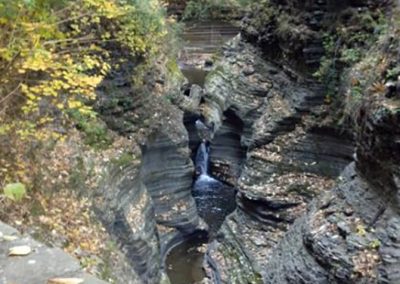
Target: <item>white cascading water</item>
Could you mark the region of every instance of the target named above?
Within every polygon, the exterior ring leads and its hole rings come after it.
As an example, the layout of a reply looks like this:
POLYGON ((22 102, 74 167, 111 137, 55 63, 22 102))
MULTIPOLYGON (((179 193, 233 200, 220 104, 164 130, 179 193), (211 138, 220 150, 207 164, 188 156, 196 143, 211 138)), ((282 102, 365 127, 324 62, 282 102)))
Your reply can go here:
POLYGON ((200 182, 198 181, 204 182, 208 181, 209 182, 214 181, 216 180, 208 175, 209 169, 209 148, 206 143, 207 142, 202 142, 198 148, 196 155, 196 161, 195 159, 196 169, 196 173, 199 175, 196 181, 196 182, 200 182))
POLYGON ((202 142, 198 149, 196 156, 196 168, 197 172, 201 175, 207 175, 208 173, 208 165, 209 161, 208 160, 209 154, 208 152, 209 150, 205 142, 202 142))

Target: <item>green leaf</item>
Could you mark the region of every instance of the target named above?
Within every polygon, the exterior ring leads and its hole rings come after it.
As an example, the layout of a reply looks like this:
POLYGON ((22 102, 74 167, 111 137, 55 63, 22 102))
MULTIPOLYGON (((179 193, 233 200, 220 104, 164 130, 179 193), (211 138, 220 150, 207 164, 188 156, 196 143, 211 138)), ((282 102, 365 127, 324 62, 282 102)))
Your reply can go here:
POLYGON ((15 201, 20 201, 26 194, 26 188, 24 184, 20 183, 10 183, 12 184, 7 184, 4 189, 4 195, 8 198, 15 201))

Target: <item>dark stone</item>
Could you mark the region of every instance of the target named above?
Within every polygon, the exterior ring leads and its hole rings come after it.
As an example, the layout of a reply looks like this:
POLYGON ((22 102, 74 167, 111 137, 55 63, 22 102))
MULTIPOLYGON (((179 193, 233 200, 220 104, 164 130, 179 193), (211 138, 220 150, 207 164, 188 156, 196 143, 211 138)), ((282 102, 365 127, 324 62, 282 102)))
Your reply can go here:
POLYGON ((204 65, 205 65, 206 68, 208 68, 212 67, 214 63, 213 62, 212 60, 206 60, 204 65))
POLYGON ((242 71, 245 76, 249 76, 254 74, 255 73, 255 69, 252 67, 247 67, 242 70, 244 71, 242 71))
POLYGON ((391 81, 385 84, 386 90, 386 94, 384 95, 388 98, 392 98, 396 96, 397 88, 397 84, 394 82, 391 81))

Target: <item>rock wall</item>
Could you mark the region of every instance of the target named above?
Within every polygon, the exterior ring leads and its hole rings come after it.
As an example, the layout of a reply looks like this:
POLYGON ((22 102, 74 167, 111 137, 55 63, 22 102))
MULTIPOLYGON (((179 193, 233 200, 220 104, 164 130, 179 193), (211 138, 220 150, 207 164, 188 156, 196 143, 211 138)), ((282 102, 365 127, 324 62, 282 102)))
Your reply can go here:
POLYGON ((157 223, 164 226, 177 229, 183 232, 192 233, 199 224, 199 219, 194 201, 191 194, 191 188, 193 181, 194 166, 190 158, 190 153, 188 147, 188 137, 182 123, 174 126, 180 127, 182 131, 182 135, 179 140, 175 140, 166 133, 162 132, 155 135, 154 141, 147 143, 144 151, 141 178, 146 185, 155 206, 155 215, 157 223))
POLYGON ((243 132, 244 125, 241 119, 235 115, 234 111, 228 110, 223 113, 223 121, 221 126, 215 133, 210 145, 210 154, 211 174, 216 177, 225 182, 232 185, 236 185, 246 153, 246 147, 241 145, 241 139, 243 132))
MULTIPOLYGON (((289 66, 305 74, 313 74, 320 66, 320 61, 326 53, 324 42, 329 33, 341 32, 344 37, 334 44, 340 45, 345 40, 353 41, 344 35, 348 31, 350 38, 355 34, 362 33, 374 34, 374 25, 366 31, 362 30, 369 21, 362 21, 369 16, 377 18, 373 11, 378 11, 378 15, 388 7, 391 7, 392 0, 378 1, 369 0, 365 1, 349 0, 332 1, 328 0, 309 0, 305 1, 289 0, 285 1, 272 0, 261 3, 254 3, 248 14, 243 20, 243 36, 262 50, 264 56, 270 61, 289 66), (356 20, 350 29, 342 32, 334 31, 338 26, 352 20, 353 15, 356 20)), ((348 48, 358 48, 367 44, 367 40, 363 40, 359 46, 350 44, 348 48)), ((333 53, 328 55, 334 57, 333 53)))
MULTIPOLYGON (((237 150, 247 149, 246 157, 242 162, 236 184, 239 191, 237 199, 238 209, 228 217, 222 227, 216 240, 210 245, 207 256, 209 276, 217 283, 261 283, 267 281, 268 270, 265 268, 272 255, 272 251, 285 233, 300 216, 306 212, 306 206, 314 197, 330 188, 334 184, 333 180, 352 159, 353 151, 352 137, 331 125, 318 125, 315 120, 324 115, 324 92, 319 84, 300 75, 296 71, 284 66, 280 66, 264 61, 256 49, 243 41, 239 37, 224 47, 223 56, 206 80, 205 89, 206 97, 201 109, 207 123, 217 125, 214 139, 218 139, 218 133, 226 131, 224 125, 224 114, 228 111, 236 116, 242 122, 243 128, 240 135, 240 143, 236 144, 237 150)), ((230 179, 235 179, 235 175, 214 166, 214 174, 230 179)), ((231 152, 226 149, 217 153, 216 159, 211 151, 211 161, 216 160, 231 152)), ((226 161, 228 167, 234 168, 238 165, 236 161, 226 161)))
MULTIPOLYGON (((180 76, 167 78, 164 71, 157 68, 148 72, 146 85, 140 87, 133 81, 136 62, 128 61, 111 71, 109 75, 98 90, 99 99, 96 106, 103 119, 111 129, 132 140, 132 149, 134 160, 118 167, 111 167, 110 173, 105 175, 103 188, 97 193, 96 204, 98 215, 118 244, 120 249, 125 255, 133 271, 138 275, 143 283, 158 283, 165 280, 163 273, 163 261, 170 245, 170 241, 204 227, 198 215, 191 191, 194 169, 190 156, 188 135, 183 123, 183 112, 169 102, 166 98, 179 91, 184 82, 180 76)), ((137 283, 127 279, 125 283, 137 283)))
MULTIPOLYGON (((362 93, 369 98, 351 105, 351 115, 358 118, 353 129, 340 129, 331 118, 324 101, 326 89, 307 74, 323 54, 323 50, 314 54, 311 61, 309 55, 321 47, 312 47, 316 42, 308 39, 293 49, 288 39, 277 34, 274 18, 260 30, 252 33, 252 27, 245 25, 244 38, 261 47, 261 52, 238 38, 225 47, 219 63, 206 80, 206 100, 203 113, 207 120, 220 127, 224 111, 231 110, 245 123, 240 144, 248 149, 237 184, 238 192, 238 209, 226 219, 216 240, 209 246, 206 261, 207 273, 215 283, 396 283, 400 282, 398 249, 399 209, 399 121, 398 89, 389 88, 399 83, 389 82, 383 91, 372 86, 372 82, 388 81, 387 68, 394 68, 393 58, 398 58, 398 41, 387 35, 378 51, 365 59, 358 69, 347 77, 364 81, 367 70, 380 70, 367 80, 362 93), (358 147, 354 154, 354 139, 358 147), (256 88, 264 90, 256 95, 256 88)), ((385 3, 342 1, 334 8, 333 3, 324 1, 285 1, 277 14, 303 11, 300 22, 313 31, 324 29, 337 11, 357 7, 362 11, 385 3), (318 25, 311 23, 317 16, 321 18, 318 25), (316 6, 324 8, 324 12, 315 10, 316 6)), ((345 87, 351 96, 352 84, 345 87)), ((389 32, 397 35, 399 30, 389 32)))
POLYGON ((399 208, 399 146, 398 139, 400 132, 398 124, 400 117, 398 111, 391 110, 386 106, 380 105, 368 110, 368 114, 360 122, 357 143, 357 162, 350 165, 341 176, 339 184, 332 190, 321 196, 313 203, 305 216, 299 219, 274 250, 275 256, 269 263, 266 268, 269 272, 266 279, 268 283, 398 283, 400 279, 399 269, 400 265, 399 246, 400 213, 399 208))
POLYGON ((273 270, 278 267, 282 267, 271 274, 269 280, 273 282, 289 283, 303 278, 314 280, 318 279, 319 283, 396 283, 400 281, 398 248, 399 213, 398 195, 399 189, 399 162, 398 158, 399 114, 394 107, 398 102, 391 100, 384 99, 365 104, 359 111, 360 115, 357 124, 357 159, 341 176, 339 185, 328 194, 320 197, 314 202, 306 216, 299 220, 283 240, 277 250, 290 247, 296 242, 297 249, 300 253, 299 257, 288 259, 294 249, 283 249, 283 253, 277 258, 271 261, 269 269, 273 270), (312 268, 302 274, 293 273, 294 270, 299 271, 306 266, 312 268), (282 278, 282 274, 292 274, 291 278, 282 278))
POLYGON ((107 177, 102 189, 98 194, 95 205, 100 219, 106 227, 110 235, 112 235, 116 241, 120 251, 124 253, 127 260, 131 267, 126 276, 126 283, 137 283, 135 279, 128 276, 133 273, 137 273, 143 283, 156 283, 160 281, 161 277, 160 248, 159 239, 154 216, 154 207, 152 201, 144 184, 140 179, 140 175, 139 164, 114 169, 107 177))

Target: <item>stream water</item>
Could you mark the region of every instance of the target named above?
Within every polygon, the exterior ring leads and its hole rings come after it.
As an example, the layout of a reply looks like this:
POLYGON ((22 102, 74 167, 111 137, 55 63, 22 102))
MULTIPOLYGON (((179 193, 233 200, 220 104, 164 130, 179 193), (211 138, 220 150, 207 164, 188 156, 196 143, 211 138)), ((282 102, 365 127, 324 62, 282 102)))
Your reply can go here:
MULTIPOLYGON (((188 284, 199 283, 206 277, 203 269, 204 255, 207 243, 215 237, 218 230, 227 216, 235 209, 236 205, 235 201, 236 191, 235 189, 215 179, 209 175, 209 156, 212 155, 207 142, 203 142, 198 146, 194 161, 197 175, 193 184, 192 193, 195 200, 198 212, 201 218, 208 224, 209 228, 208 235, 201 233, 197 233, 185 238, 185 240, 171 249, 166 258, 166 263, 167 273, 172 284, 188 284)), ((184 36, 185 43, 185 47, 179 60, 179 65, 183 73, 191 84, 196 84, 203 87, 205 78, 209 70, 212 66, 212 56, 224 43, 239 33, 238 29, 228 24, 219 22, 212 21, 204 23, 189 24, 184 36)))
POLYGON ((235 189, 219 181, 208 175, 209 161, 209 146, 203 142, 198 149, 195 162, 199 175, 196 180, 193 187, 192 193, 195 199, 199 214, 209 226, 209 236, 212 240, 222 224, 226 216, 232 212, 236 208, 235 197, 236 193, 235 189))
POLYGON ((202 142, 198 148, 195 161, 196 169, 199 174, 196 179, 193 186, 192 193, 195 199, 199 214, 208 225, 209 229, 208 236, 200 233, 192 235, 171 250, 167 257, 166 262, 167 272, 172 284, 190 284, 197 283, 206 277, 203 270, 203 261, 207 243, 214 238, 218 230, 222 224, 226 216, 233 212, 236 206, 235 199, 236 192, 234 188, 230 187, 208 175, 209 161, 209 148, 206 142, 202 142))
POLYGON ((205 234, 196 234, 189 237, 183 242, 174 247, 169 253, 166 260, 166 267, 168 276, 172 284, 189 284, 201 282, 206 277, 202 267, 203 265, 205 245, 208 241, 208 236, 205 234))
POLYGON ((216 21, 208 21, 210 22, 190 23, 186 24, 187 28, 183 34, 184 46, 179 59, 179 65, 182 72, 191 84, 196 84, 203 87, 205 78, 212 66, 213 56, 221 47, 226 42, 235 36, 239 33, 239 29, 227 23, 216 21))

